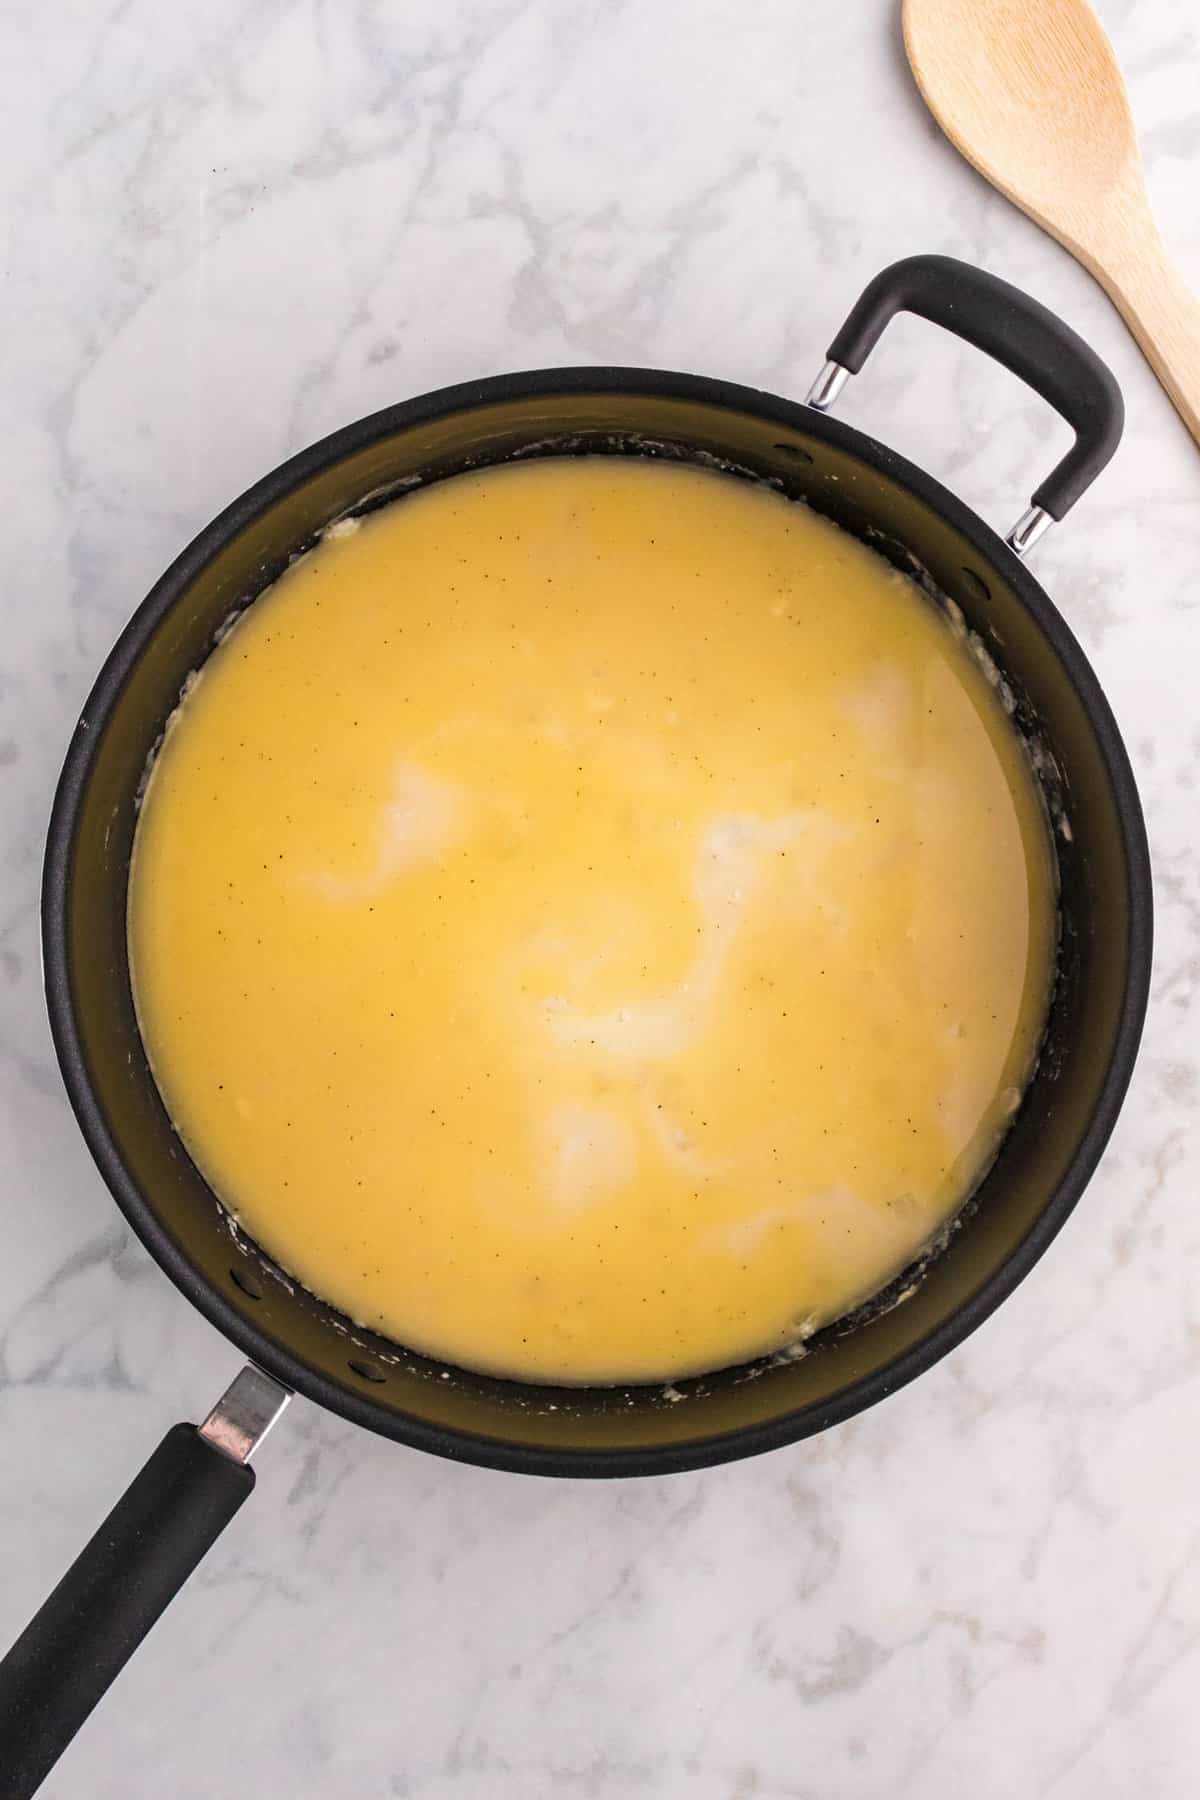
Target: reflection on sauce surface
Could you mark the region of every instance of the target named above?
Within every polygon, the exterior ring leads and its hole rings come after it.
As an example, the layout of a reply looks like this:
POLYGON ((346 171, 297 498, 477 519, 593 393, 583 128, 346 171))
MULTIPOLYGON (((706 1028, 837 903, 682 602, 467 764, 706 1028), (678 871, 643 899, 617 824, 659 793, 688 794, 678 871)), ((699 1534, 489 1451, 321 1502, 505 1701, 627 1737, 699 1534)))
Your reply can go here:
POLYGON ((131 880, 131 947, 139 1015, 158 1083, 189 1151, 245 1228, 292 1273, 355 1319, 432 1355, 507 1375, 566 1382, 668 1379, 785 1346, 878 1290, 953 1213, 993 1154, 1035 1053, 1047 1005, 1055 919, 1049 837, 1023 751, 987 682, 944 620, 913 586, 846 533, 759 486, 688 467, 601 457, 548 460, 457 477, 388 507, 294 565, 212 655, 167 735, 144 802, 131 880))

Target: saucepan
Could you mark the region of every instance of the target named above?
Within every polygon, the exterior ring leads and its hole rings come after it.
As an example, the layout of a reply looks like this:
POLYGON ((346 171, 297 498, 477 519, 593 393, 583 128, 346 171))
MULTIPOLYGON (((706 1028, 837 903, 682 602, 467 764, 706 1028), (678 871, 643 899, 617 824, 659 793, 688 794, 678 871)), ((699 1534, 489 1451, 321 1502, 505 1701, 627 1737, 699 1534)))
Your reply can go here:
POLYGON ((203 1424, 174 1426, 0 1668, 0 1756, 9 1795, 31 1792, 171 1597, 253 1488, 250 1456, 293 1392, 409 1447, 514 1472, 583 1477, 667 1474, 773 1449, 834 1425, 914 1379, 980 1324, 1041 1256, 1081 1194, 1110 1133, 1132 1070, 1147 998, 1151 937, 1149 860, 1137 790, 1109 705, 1075 638, 1022 559, 1051 522, 1062 519, 1116 449, 1124 416, 1117 385, 1092 350, 1049 312, 996 277, 950 259, 924 255, 892 265, 868 285, 835 339, 806 405, 699 376, 609 367, 560 369, 481 380, 395 405, 333 434, 263 479, 196 537, 133 615, 99 675, 70 745, 49 828, 43 900, 45 982, 52 1030, 70 1101, 98 1167, 134 1231, 187 1298, 251 1360, 203 1424), (999 668, 1035 757, 1057 839, 1062 931, 1052 1009, 1038 1068, 993 1166, 941 1246, 860 1313, 819 1333, 799 1360, 763 1360, 672 1387, 560 1388, 515 1384, 432 1362, 359 1328, 294 1283, 239 1232, 183 1149, 153 1083, 135 1018, 126 945, 126 886, 140 791, 151 755, 188 674, 203 662, 221 628, 333 522, 469 468, 545 454, 633 454, 695 461, 770 483, 856 534, 959 610, 999 668), (992 356, 1040 393, 1074 428, 1074 443, 1004 539, 921 469, 827 411, 899 310, 916 312, 992 356))

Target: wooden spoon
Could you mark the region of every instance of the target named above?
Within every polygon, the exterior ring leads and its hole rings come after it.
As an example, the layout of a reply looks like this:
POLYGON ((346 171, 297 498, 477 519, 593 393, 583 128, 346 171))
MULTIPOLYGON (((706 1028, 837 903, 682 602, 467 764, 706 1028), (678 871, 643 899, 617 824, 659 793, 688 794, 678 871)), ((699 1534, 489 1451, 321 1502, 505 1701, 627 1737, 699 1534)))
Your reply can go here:
POLYGON ((1168 256, 1151 214, 1127 93, 1111 46, 1087 0, 904 0, 903 27, 908 58, 923 98, 949 139, 983 176, 1065 246, 1100 282, 1121 313, 1193 437, 1200 443, 1200 304, 1168 256))

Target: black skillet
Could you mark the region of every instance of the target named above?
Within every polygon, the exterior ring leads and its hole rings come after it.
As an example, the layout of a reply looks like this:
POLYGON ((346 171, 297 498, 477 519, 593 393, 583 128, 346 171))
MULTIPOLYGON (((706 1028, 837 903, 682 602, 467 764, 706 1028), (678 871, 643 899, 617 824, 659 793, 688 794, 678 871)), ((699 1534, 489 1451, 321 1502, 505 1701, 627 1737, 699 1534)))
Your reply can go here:
POLYGON ((1069 628, 1020 558, 1045 527, 1064 516, 1115 451, 1124 415, 1117 386, 1092 351, 1050 312, 993 276, 943 257, 898 262, 871 282, 832 345, 807 405, 713 379, 613 367, 540 371, 463 384, 394 406, 337 432, 265 477, 197 537, 138 608, 100 673, 68 750, 49 828, 42 897, 45 981, 52 1031, 71 1103, 99 1169, 136 1234, 190 1301, 252 1361, 202 1427, 175 1426, 0 1667, 0 1779, 7 1797, 31 1794, 146 1631, 254 1486, 247 1458, 292 1391, 410 1447, 515 1472, 585 1477, 663 1474, 756 1454, 830 1427, 913 1379, 977 1327, 1032 1267, 1075 1205, 1109 1136, 1132 1070, 1147 998, 1152 926, 1149 862, 1138 795, 1109 705, 1069 628), (435 1364, 361 1330, 286 1279, 233 1228, 173 1132, 148 1068, 132 1005, 126 945, 126 884, 140 782, 187 674, 204 660, 220 627, 333 521, 455 472, 525 456, 574 453, 654 455, 726 465, 805 500, 952 599, 989 648, 1017 697, 1019 724, 1041 748, 1048 803, 1059 826, 1062 937, 1058 978, 1042 1061, 995 1163, 943 1249, 855 1318, 821 1332, 801 1361, 752 1364, 681 1384, 682 1401, 653 1388, 573 1390, 512 1384, 435 1364), (824 412, 898 310, 917 312, 993 356, 1039 392, 1074 428, 1076 440, 1005 541, 925 472, 824 412))

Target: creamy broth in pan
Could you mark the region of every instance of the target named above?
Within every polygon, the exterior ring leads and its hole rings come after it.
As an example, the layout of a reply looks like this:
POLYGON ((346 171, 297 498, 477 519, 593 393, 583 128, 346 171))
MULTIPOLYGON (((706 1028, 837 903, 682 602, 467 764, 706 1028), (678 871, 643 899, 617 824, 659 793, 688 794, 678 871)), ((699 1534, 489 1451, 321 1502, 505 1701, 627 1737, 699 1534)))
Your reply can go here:
POLYGON ((846 533, 765 488, 721 474, 627 457, 551 458, 452 478, 330 534, 251 607, 206 663, 169 728, 142 805, 130 886, 130 942, 138 1016, 158 1087, 192 1157, 245 1228, 287 1271, 356 1320, 431 1355, 506 1376, 565 1383, 664 1380, 792 1345, 884 1286, 954 1214, 992 1158, 1034 1061, 1049 998, 1056 916, 1050 835, 1023 747, 965 643, 914 585, 846 533))

